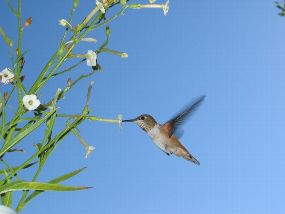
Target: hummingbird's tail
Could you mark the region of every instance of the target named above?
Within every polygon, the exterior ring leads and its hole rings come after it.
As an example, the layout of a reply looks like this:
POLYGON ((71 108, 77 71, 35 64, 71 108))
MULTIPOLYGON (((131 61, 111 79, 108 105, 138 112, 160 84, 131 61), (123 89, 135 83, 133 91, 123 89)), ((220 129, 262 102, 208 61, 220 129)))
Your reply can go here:
POLYGON ((179 157, 182 157, 187 160, 192 162, 197 165, 200 165, 200 162, 190 154, 190 153, 181 143, 179 148, 176 148, 175 155, 179 157))
POLYGON ((189 161, 192 161, 194 164, 199 165, 200 165, 200 162, 190 154, 186 154, 188 155, 183 156, 183 158, 189 161))

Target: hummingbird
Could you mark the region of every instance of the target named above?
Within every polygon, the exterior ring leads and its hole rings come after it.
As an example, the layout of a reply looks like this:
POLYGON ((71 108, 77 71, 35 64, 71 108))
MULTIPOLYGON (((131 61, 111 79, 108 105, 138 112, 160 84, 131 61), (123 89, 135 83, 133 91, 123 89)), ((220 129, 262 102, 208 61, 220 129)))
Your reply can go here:
POLYGON ((132 122, 138 125, 144 131, 149 135, 152 140, 162 151, 168 155, 174 154, 179 157, 182 157, 187 160, 191 161, 195 164, 200 165, 200 162, 194 157, 190 153, 180 142, 178 138, 178 132, 179 128, 185 120, 189 118, 200 105, 205 98, 205 96, 201 96, 196 98, 181 111, 169 120, 163 124, 159 124, 151 115, 147 114, 143 114, 133 119, 125 120, 121 122, 132 122))

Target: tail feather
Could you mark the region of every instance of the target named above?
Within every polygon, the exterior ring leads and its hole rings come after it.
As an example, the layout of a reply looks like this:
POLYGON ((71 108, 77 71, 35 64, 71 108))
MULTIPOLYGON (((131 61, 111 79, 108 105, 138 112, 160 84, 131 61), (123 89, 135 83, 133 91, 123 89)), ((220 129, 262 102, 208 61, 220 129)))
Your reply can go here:
POLYGON ((197 165, 200 165, 200 162, 190 154, 190 153, 181 143, 179 148, 176 148, 175 153, 176 156, 181 157, 182 157, 187 160, 192 162, 197 165))
POLYGON ((187 155, 182 157, 185 159, 189 161, 192 161, 194 164, 199 165, 200 165, 200 162, 190 154, 187 155))

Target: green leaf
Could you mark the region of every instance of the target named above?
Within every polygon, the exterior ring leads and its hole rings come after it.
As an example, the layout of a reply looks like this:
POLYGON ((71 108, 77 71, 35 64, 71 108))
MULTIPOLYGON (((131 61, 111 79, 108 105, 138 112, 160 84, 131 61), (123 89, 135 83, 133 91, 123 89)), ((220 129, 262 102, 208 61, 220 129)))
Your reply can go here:
MULTIPOLYGON (((5 171, 9 170, 10 173, 14 173, 12 172, 17 171, 18 168, 20 168, 20 166, 16 166, 18 167, 14 167, 6 169, 0 170, 0 175, 3 174, 5 174, 5 171)), ((38 164, 37 160, 36 162, 32 162, 32 163, 26 165, 23 169, 26 169, 36 164, 37 162, 38 164)))
MULTIPOLYGON (((69 179, 70 178, 78 174, 85 169, 87 168, 85 167, 80 169, 79 169, 61 176, 49 181, 48 183, 55 184, 62 182, 69 179)), ((28 203, 34 198, 40 194, 44 192, 42 191, 35 191, 27 197, 24 203, 25 206, 28 203)))
MULTIPOLYGON (((11 207, 12 203, 12 192, 8 192, 1 195, 1 200, 3 205, 9 207, 11 207)), ((7 179, 7 184, 11 182, 10 179, 7 179)), ((6 177, 8 177, 8 173, 5 172, 6 177)))
POLYGON ((5 129, 6 119, 6 112, 5 101, 1 94, 0 95, 1 111, 1 118, 2 116, 1 123, 1 128, 0 126, 1 134, 1 141, 3 138, 4 134, 5 134, 3 130, 5 129))
POLYGON ((110 27, 108 25, 106 28, 105 34, 106 32, 106 34, 108 40, 110 36, 110 27))
POLYGON ((16 16, 17 16, 17 12, 15 8, 14 8, 10 2, 10 0, 5 0, 11 12, 16 16))
POLYGON ((74 9, 77 8, 79 0, 74 0, 73 3, 73 7, 74 9))
POLYGON ((3 205, 9 207, 11 207, 12 203, 12 192, 8 192, 1 195, 1 200, 3 205))
POLYGON ((91 187, 75 186, 65 186, 60 184, 56 184, 40 182, 34 182, 20 181, 16 181, 1 186, 0 189, 0 194, 1 194, 13 191, 30 190, 50 191, 71 191, 82 190, 90 188, 91 187))
POLYGON ((49 181, 49 183, 55 184, 58 183, 62 182, 78 174, 87 168, 85 167, 82 168, 63 175, 54 179, 49 181))
POLYGON ((110 35, 111 31, 110 33, 110 28, 108 25, 105 30, 106 39, 104 43, 100 46, 99 51, 99 52, 104 48, 108 46, 110 35))
POLYGON ((30 125, 23 130, 18 133, 9 143, 10 144, 5 144, 5 146, 1 149, 0 153, 0 157, 2 156, 10 149, 18 143, 25 137, 36 129, 52 115, 55 113, 56 109, 53 109, 42 118, 38 120, 34 123, 30 125))
POLYGON ((5 43, 10 47, 14 46, 13 45, 13 42, 7 35, 4 30, 0 27, 0 34, 3 38, 5 43))

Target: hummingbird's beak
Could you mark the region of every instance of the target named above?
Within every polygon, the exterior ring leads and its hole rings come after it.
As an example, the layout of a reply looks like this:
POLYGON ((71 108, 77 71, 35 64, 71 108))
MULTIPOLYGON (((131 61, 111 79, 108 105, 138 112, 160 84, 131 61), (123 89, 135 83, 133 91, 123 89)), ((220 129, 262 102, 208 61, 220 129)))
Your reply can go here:
POLYGON ((122 120, 122 122, 133 122, 137 119, 130 119, 128 120, 122 120))

